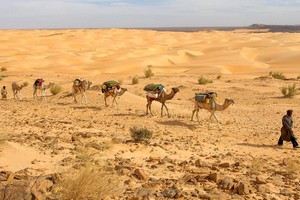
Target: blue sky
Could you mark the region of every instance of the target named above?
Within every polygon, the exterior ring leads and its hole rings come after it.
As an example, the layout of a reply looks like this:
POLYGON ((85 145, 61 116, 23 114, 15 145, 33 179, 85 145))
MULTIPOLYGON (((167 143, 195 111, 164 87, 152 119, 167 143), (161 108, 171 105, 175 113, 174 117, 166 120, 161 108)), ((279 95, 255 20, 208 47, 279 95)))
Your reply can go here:
POLYGON ((300 0, 159 0, 59 0, 0 0, 0 29, 32 29, 55 28, 111 28, 156 27, 183 27, 206 26, 246 26, 254 23, 271 24, 300 24, 300 0))

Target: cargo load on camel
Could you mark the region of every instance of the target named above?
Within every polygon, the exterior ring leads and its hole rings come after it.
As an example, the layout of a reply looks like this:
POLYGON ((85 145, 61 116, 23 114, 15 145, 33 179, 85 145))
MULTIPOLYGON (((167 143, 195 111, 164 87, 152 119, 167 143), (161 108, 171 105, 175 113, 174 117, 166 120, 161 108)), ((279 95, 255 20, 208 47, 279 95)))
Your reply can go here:
POLYGON ((34 81, 34 86, 36 87, 40 86, 39 87, 43 85, 41 84, 45 81, 42 79, 36 79, 35 83, 34 81))
POLYGON ((113 89, 118 90, 120 90, 120 83, 116 81, 112 80, 104 82, 103 83, 101 87, 102 93, 108 92, 109 91, 113 89))
POLYGON ((196 101, 200 102, 204 102, 208 104, 210 103, 210 99, 212 98, 216 99, 217 97, 217 93, 213 92, 210 92, 206 93, 196 93, 195 98, 196 101))
POLYGON ((164 90, 165 92, 165 87, 161 84, 157 84, 151 83, 153 84, 149 84, 144 87, 145 92, 146 90, 146 95, 152 98, 158 98, 158 97, 161 92, 162 91, 164 90))

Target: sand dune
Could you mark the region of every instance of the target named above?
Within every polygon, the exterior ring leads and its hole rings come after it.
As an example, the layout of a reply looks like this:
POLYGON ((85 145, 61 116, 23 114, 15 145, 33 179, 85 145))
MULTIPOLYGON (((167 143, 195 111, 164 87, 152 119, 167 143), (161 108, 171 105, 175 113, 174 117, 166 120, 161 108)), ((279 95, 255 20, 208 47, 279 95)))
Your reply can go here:
POLYGON ((54 73, 61 73, 60 68, 76 68, 76 70, 70 70, 70 73, 79 74, 125 73, 130 74, 132 70, 141 73, 148 65, 152 65, 160 72, 171 69, 181 72, 186 71, 204 73, 259 73, 277 69, 284 73, 286 66, 295 73, 299 73, 299 44, 300 34, 271 33, 231 32, 213 31, 209 32, 179 33, 138 30, 106 29, 100 30, 43 30, 21 31, 0 31, 2 44, 0 48, 1 58, 1 65, 16 71, 25 70, 32 71, 36 70, 54 73), (203 70, 203 66, 212 66, 212 70, 203 70))

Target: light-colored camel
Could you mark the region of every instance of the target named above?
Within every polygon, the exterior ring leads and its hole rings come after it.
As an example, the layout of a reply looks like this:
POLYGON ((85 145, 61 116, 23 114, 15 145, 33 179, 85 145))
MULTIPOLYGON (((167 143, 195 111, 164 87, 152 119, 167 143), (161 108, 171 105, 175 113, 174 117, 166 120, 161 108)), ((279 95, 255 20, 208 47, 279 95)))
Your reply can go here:
POLYGON ((146 95, 147 101, 146 110, 146 114, 148 114, 148 110, 149 110, 151 115, 152 115, 151 106, 153 101, 157 101, 161 103, 162 103, 161 112, 161 116, 163 116, 163 107, 165 107, 169 118, 170 116, 170 115, 167 107, 165 103, 168 100, 172 99, 179 90, 178 88, 172 88, 172 91, 168 94, 164 91, 166 90, 161 90, 161 92, 159 93, 157 98, 149 97, 151 96, 146 95))
POLYGON ((116 99, 118 96, 122 96, 127 90, 127 88, 121 88, 120 91, 113 89, 110 90, 105 92, 104 95, 104 97, 105 105, 108 106, 107 102, 107 98, 110 96, 113 97, 112 105, 113 107, 114 101, 118 107, 118 103, 116 99))
POLYGON ((211 98, 209 103, 204 102, 200 102, 196 100, 195 101, 195 107, 192 113, 191 121, 193 121, 193 117, 196 111, 196 115, 198 123, 199 123, 199 116, 198 118, 199 109, 203 109, 208 110, 211 114, 209 118, 209 122, 208 127, 210 130, 210 126, 212 118, 213 117, 216 119, 217 123, 218 126, 221 131, 221 128, 219 124, 219 120, 217 118, 215 114, 215 111, 222 111, 229 107, 230 105, 234 103, 234 100, 230 99, 225 99, 223 105, 221 105, 217 104, 215 98, 213 97, 211 98))
POLYGON ((77 103, 76 95, 79 94, 81 94, 82 98, 82 102, 87 103, 87 98, 85 92, 85 91, 89 89, 92 84, 92 82, 86 80, 82 80, 76 79, 73 83, 72 90, 73 88, 73 92, 74 102, 77 103))
POLYGON ((55 83, 49 82, 48 86, 47 84, 44 83, 46 82, 42 82, 41 85, 37 85, 33 84, 33 90, 34 88, 33 97, 34 99, 38 97, 37 95, 37 91, 39 90, 41 94, 42 99, 46 99, 46 89, 48 89, 55 85, 55 83))
POLYGON ((20 85, 19 86, 17 82, 13 82, 12 84, 12 88, 14 99, 18 99, 19 100, 21 99, 20 94, 21 91, 23 87, 29 86, 28 85, 27 81, 26 83, 25 81, 24 83, 20 85))

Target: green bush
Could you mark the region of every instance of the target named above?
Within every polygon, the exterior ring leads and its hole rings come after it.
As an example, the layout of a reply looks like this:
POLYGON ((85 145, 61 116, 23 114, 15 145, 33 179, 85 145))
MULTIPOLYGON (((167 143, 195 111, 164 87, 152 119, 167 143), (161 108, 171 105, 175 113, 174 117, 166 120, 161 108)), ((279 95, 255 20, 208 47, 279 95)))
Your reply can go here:
POLYGON ((154 76, 154 74, 151 68, 153 67, 150 65, 149 64, 148 69, 147 68, 144 72, 146 78, 150 78, 150 77, 154 76))
POLYGON ((202 76, 198 79, 198 83, 202 85, 205 85, 209 83, 213 83, 213 81, 202 76))
POLYGON ((275 72, 271 74, 272 77, 276 79, 286 79, 285 75, 282 75, 284 74, 277 72, 275 72))
POLYGON ((298 89, 296 88, 296 84, 294 83, 295 84, 283 87, 280 88, 281 92, 284 96, 284 97, 288 98, 292 98, 294 96, 298 94, 298 89))
POLYGON ((222 75, 218 75, 217 78, 217 79, 221 79, 222 75))
POLYGON ((54 86, 50 88, 50 93, 51 91, 52 95, 56 95, 62 91, 62 87, 58 85, 54 85, 54 86))
POLYGON ((141 142, 145 141, 145 142, 149 141, 152 137, 153 132, 145 128, 132 127, 134 128, 130 128, 131 136, 135 142, 141 142))
POLYGON ((138 84, 139 82, 139 78, 136 76, 132 78, 132 84, 138 84))

